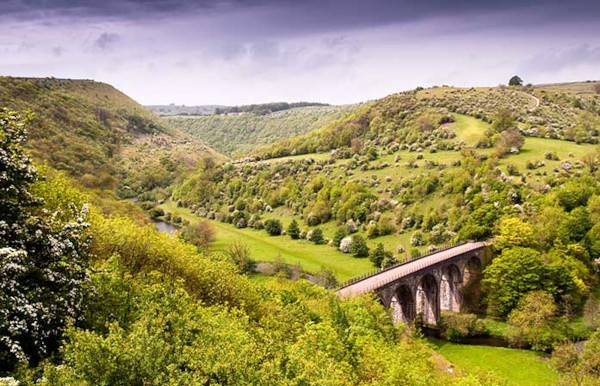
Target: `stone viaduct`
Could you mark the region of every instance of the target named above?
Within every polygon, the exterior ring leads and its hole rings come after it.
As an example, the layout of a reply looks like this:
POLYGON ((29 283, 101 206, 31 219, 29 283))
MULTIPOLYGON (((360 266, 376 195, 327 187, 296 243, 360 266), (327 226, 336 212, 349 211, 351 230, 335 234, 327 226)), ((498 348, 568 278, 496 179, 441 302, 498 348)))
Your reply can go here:
POLYGON ((341 287, 338 291, 338 297, 349 297, 374 291, 384 306, 390 308, 395 323, 403 322, 408 324, 413 321, 418 314, 422 314, 424 323, 437 324, 440 317, 441 311, 460 311, 463 301, 463 288, 480 275, 486 254, 487 246, 486 242, 470 242, 439 251, 395 266, 378 272, 370 276, 356 280, 341 287))

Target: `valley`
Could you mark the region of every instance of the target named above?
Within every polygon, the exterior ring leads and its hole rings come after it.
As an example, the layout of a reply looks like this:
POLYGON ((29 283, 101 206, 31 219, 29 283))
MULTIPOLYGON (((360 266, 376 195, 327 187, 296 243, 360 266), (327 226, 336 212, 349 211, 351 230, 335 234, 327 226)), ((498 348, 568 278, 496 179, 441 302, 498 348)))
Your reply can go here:
MULTIPOLYGON (((144 316, 153 311, 184 325, 176 334, 187 334, 197 319, 223 326, 219 315, 242 314, 246 323, 213 329, 235 335, 267 329, 280 342, 274 359, 263 353, 248 355, 256 361, 280 361, 289 344, 311 348, 309 323, 347 328, 347 322, 360 329, 376 347, 377 358, 417 353, 408 367, 395 362, 383 373, 399 382, 414 370, 434 384, 476 379, 487 384, 543 385, 562 379, 566 370, 556 371, 560 350, 569 350, 568 342, 598 340, 593 323, 600 246, 599 115, 600 96, 589 91, 596 83, 504 88, 460 88, 438 87, 403 92, 357 106, 306 106, 259 114, 249 112, 204 116, 155 116, 109 86, 87 81, 0 78, 5 84, 1 101, 10 108, 35 111, 27 150, 45 177, 31 188, 45 200, 46 212, 27 208, 45 221, 68 221, 71 204, 83 208, 90 202, 88 239, 80 248, 93 272, 89 281, 118 312, 107 311, 100 297, 89 303, 98 316, 69 330, 70 341, 61 343, 70 356, 68 371, 46 364, 37 368, 68 380, 76 373, 98 379, 82 365, 102 349, 101 361, 109 361, 106 349, 118 353, 127 340, 143 344, 124 330, 108 330, 98 326, 108 319, 129 329, 148 330, 148 323, 162 323, 144 316), (339 284, 468 240, 488 240, 485 265, 472 281, 462 283, 460 312, 442 310, 432 319, 419 319, 422 312, 400 324, 386 303, 372 294, 354 299, 339 299, 334 290, 339 284), (132 320, 127 316, 131 305, 155 292, 168 303, 142 302, 132 320), (470 340, 500 340, 512 348, 464 345, 470 340), (77 119, 59 115, 60 100, 68 100, 77 119), (442 340, 420 339, 420 330, 435 332, 442 340), (113 348, 100 349, 107 338, 119 340, 113 348), (291 329, 284 326, 290 318, 299 324, 291 329), (204 305, 217 308, 217 313, 206 311, 204 305), (188 315, 182 308, 199 307, 188 315), (46 97, 52 104, 37 104, 46 97), (65 141, 65 151, 55 151, 65 141)), ((330 366, 344 366, 356 340, 342 332, 330 332, 345 343, 330 366)), ((227 339, 239 350, 272 343, 248 337, 227 339)), ((228 371, 238 381, 248 363, 228 371)), ((415 298, 402 306, 431 301, 414 291, 415 298)), ((211 347, 197 341, 202 335, 195 334, 189 347, 211 347)), ((6 122, 27 121, 6 111, 6 122)), ((176 354, 162 354, 166 364, 178 358, 176 354)), ((231 362, 221 357, 210 362, 216 366, 231 362)), ((252 371, 265 372, 263 365, 251 364, 252 371)), ((161 348, 175 344, 162 336, 161 348)), ((375 376, 361 373, 367 384, 375 376)), ((284 376, 278 368, 270 376, 284 376)), ((335 372, 336 383, 345 375, 335 372)))

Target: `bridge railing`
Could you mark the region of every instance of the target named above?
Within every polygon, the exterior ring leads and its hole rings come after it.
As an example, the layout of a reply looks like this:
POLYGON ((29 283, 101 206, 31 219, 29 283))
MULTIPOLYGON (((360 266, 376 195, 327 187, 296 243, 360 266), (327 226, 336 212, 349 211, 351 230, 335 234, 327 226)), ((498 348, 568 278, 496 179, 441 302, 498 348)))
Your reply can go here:
POLYGON ((337 289, 338 290, 342 289, 356 283, 369 278, 376 275, 396 268, 415 261, 426 257, 449 249, 467 244, 469 241, 465 242, 445 244, 425 253, 419 252, 419 254, 415 256, 410 257, 400 262, 396 263, 391 266, 381 269, 372 271, 357 277, 348 280, 340 285, 337 289))

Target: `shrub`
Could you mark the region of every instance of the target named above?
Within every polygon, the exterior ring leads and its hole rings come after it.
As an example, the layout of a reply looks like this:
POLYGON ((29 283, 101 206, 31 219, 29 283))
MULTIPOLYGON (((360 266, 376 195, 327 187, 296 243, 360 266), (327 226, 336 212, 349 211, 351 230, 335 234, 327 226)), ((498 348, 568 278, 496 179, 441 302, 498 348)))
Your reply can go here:
POLYGON ((441 325, 445 338, 454 342, 459 342, 463 339, 468 337, 483 336, 489 334, 483 321, 479 320, 475 314, 470 314, 442 313, 441 320, 441 325))
POLYGON ((196 246, 201 249, 207 249, 209 245, 215 238, 216 233, 213 227, 206 221, 200 221, 200 222, 193 224, 187 226, 183 228, 179 235, 183 240, 196 246))
POLYGON ((238 272, 242 274, 254 272, 256 266, 256 262, 252 259, 251 254, 250 248, 245 244, 238 241, 235 241, 229 245, 225 253, 232 263, 238 267, 238 272))
POLYGON ((281 235, 282 231, 282 226, 281 222, 277 219, 269 219, 264 222, 264 224, 265 230, 272 236, 277 236, 281 235))
POLYGON ((389 261, 393 257, 393 253, 389 251, 386 251, 382 243, 378 243, 377 247, 373 250, 371 252, 369 256, 370 261, 378 268, 382 268, 384 261, 389 261))
POLYGON ((164 210, 161 208, 154 208, 150 210, 149 213, 152 218, 157 218, 163 216, 164 216, 164 210))
POLYGON ((364 238, 362 236, 358 235, 353 235, 352 238, 352 242, 350 248, 350 252, 356 257, 365 257, 369 256, 369 249, 364 238))
POLYGON ((339 247, 340 251, 341 251, 345 253, 350 253, 352 245, 352 237, 348 236, 349 237, 345 237, 340 241, 340 245, 339 247))
POLYGON ((410 244, 413 246, 421 246, 426 244, 424 243, 426 243, 424 234, 420 230, 416 230, 413 234, 410 239, 410 244))
POLYGON ((321 268, 321 270, 315 274, 315 282, 320 285, 326 288, 332 289, 338 287, 338 281, 333 271, 329 269, 325 268, 321 268))

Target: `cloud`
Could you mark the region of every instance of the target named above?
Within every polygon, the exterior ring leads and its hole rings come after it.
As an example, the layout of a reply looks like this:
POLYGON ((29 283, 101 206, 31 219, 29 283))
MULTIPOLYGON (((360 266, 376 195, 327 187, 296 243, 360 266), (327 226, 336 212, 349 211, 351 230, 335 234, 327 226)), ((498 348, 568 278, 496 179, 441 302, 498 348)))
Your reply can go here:
POLYGON ((120 35, 113 33, 102 33, 94 42, 94 47, 98 49, 103 51, 111 49, 114 45, 116 43, 121 39, 120 35))
POLYGON ((585 65, 600 65, 600 46, 592 46, 588 44, 582 44, 573 48, 558 50, 554 49, 541 52, 521 62, 519 66, 519 71, 527 73, 542 72, 550 73, 554 72, 558 72, 565 69, 585 65))

